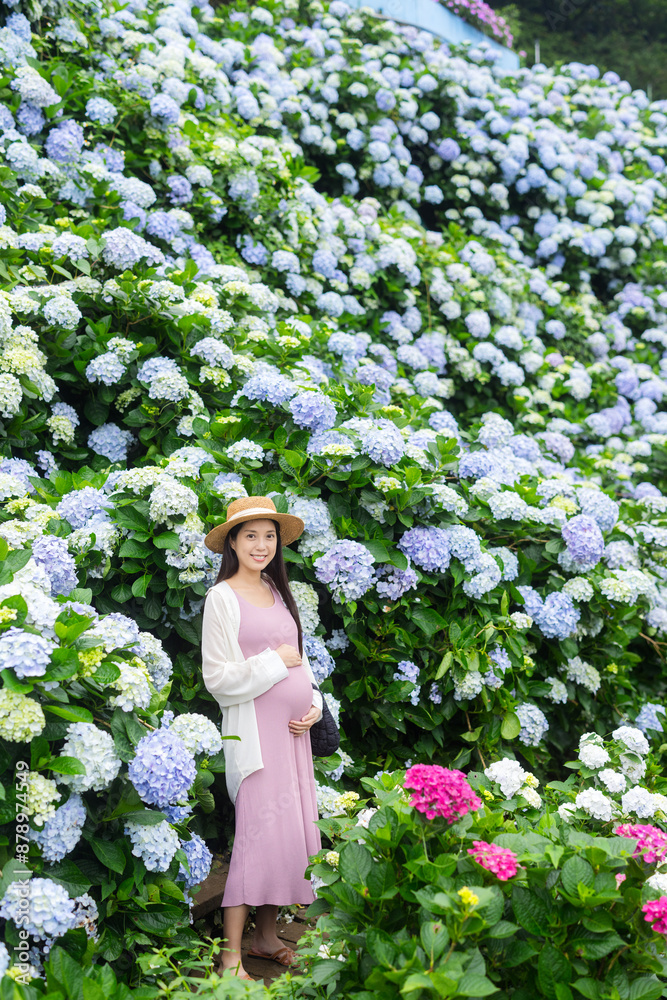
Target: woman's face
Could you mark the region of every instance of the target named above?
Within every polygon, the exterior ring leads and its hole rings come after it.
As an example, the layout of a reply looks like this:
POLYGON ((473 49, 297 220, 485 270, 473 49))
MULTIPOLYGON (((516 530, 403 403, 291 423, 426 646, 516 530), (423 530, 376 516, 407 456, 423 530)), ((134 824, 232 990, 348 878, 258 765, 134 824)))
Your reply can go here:
POLYGON ((235 539, 230 540, 231 547, 235 550, 240 566, 251 570, 264 569, 271 561, 276 552, 277 544, 277 538, 276 527, 271 519, 255 519, 243 523, 238 532, 235 539))

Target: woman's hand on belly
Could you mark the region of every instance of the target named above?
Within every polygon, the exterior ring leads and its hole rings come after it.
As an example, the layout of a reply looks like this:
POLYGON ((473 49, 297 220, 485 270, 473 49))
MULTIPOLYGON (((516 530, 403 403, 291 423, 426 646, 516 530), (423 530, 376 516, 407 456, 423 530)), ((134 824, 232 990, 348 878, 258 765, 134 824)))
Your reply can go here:
POLYGON ((300 720, 290 720, 288 727, 291 733, 296 736, 302 735, 310 729, 317 719, 320 713, 320 709, 313 705, 305 716, 300 720))

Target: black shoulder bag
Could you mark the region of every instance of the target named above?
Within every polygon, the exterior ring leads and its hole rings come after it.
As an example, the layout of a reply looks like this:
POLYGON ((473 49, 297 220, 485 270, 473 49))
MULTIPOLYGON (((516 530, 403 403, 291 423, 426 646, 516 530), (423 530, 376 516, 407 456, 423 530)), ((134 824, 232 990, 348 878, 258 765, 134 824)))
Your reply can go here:
MULTIPOLYGON (((326 757, 338 750, 340 743, 340 737, 338 728, 323 696, 322 718, 309 729, 313 756, 326 757)), ((318 685, 312 683, 312 689, 319 691, 318 685)))

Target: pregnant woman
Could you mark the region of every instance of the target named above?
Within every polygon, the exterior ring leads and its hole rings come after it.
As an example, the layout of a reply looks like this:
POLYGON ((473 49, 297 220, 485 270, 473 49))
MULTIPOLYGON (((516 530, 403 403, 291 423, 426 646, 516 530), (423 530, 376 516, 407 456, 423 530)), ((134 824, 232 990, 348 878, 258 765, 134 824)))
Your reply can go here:
POLYGON ((304 876, 309 857, 321 849, 309 728, 321 717, 322 695, 312 687, 314 679, 303 645, 299 616, 286 573, 281 548, 297 539, 306 527, 299 517, 278 512, 270 497, 252 496, 238 499, 227 507, 227 520, 208 533, 204 542, 212 550, 223 554, 217 582, 207 593, 203 618, 202 641, 203 681, 222 709, 222 736, 238 736, 241 740, 224 740, 227 790, 235 807, 235 833, 230 868, 223 898, 223 932, 226 942, 220 966, 250 980, 242 965, 241 938, 250 907, 257 907, 254 935, 249 955, 270 959, 287 966, 294 963, 294 952, 282 944, 275 931, 279 905, 309 904, 314 898, 310 883, 304 876))

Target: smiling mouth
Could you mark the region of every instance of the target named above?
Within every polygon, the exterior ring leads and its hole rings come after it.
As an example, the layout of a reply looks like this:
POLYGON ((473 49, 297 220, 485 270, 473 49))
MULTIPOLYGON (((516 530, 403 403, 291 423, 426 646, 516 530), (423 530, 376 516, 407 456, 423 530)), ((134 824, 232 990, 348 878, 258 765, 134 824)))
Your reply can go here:
POLYGON ((265 556, 261 557, 253 556, 252 558, 256 561, 263 561, 267 558, 265 556))

